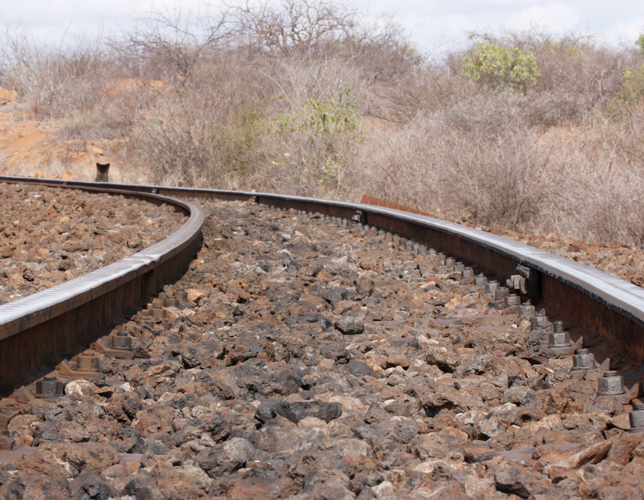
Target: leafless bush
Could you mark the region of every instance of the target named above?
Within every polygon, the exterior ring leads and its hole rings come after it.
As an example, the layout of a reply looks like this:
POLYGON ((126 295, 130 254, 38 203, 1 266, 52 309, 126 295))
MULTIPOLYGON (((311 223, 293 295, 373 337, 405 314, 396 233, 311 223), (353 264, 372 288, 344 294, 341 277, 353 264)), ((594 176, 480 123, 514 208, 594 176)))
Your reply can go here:
POLYGON ((73 109, 90 109, 99 103, 103 97, 102 86, 107 74, 113 71, 109 51, 98 41, 86 40, 78 41, 67 46, 58 47, 36 44, 25 31, 7 29, 0 41, 0 49, 4 59, 3 84, 18 91, 22 98, 29 102, 33 112, 38 116, 61 117, 73 109))
POLYGON ((160 80, 177 85, 186 85, 196 65, 204 58, 223 47, 230 34, 226 27, 226 14, 221 12, 214 13, 208 12, 203 15, 182 13, 179 9, 173 12, 157 12, 148 18, 142 19, 136 27, 123 32, 122 35, 109 41, 109 46, 120 55, 122 64, 126 65, 131 73, 144 79, 160 80))
POLYGON ((484 224, 499 224, 516 229, 531 227, 539 216, 544 200, 544 190, 550 189, 542 178, 544 159, 530 133, 521 123, 519 115, 507 96, 501 94, 484 100, 478 97, 453 108, 419 118, 393 135, 387 155, 376 158, 377 164, 385 173, 376 189, 385 192, 385 196, 401 202, 412 199, 415 204, 438 214, 457 218, 465 214, 484 224))
POLYGON ((356 36, 359 24, 357 11, 326 0, 283 0, 278 8, 267 2, 251 4, 247 1, 243 6, 230 6, 229 11, 234 20, 234 27, 232 31, 239 44, 255 52, 286 56, 293 53, 310 54, 336 44, 340 44, 356 36))

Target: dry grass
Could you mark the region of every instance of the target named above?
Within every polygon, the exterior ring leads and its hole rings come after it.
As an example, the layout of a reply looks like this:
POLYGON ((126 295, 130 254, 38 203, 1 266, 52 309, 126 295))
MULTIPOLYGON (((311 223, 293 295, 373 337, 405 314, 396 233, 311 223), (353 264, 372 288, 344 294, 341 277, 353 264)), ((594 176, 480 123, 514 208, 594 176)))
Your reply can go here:
MULTIPOLYGON (((556 38, 540 33, 477 34, 470 48, 434 62, 415 50, 392 22, 367 26, 360 14, 323 0, 284 0, 280 8, 257 4, 196 17, 157 15, 119 38, 52 48, 35 44, 23 33, 7 33, 0 45, 4 59, 0 81, 3 86, 16 90, 31 115, 55 128, 61 141, 120 141, 119 172, 122 179, 168 184, 261 190, 358 201, 364 192, 451 218, 518 231, 644 247, 644 208, 639 201, 644 196, 644 76, 625 79, 625 69, 644 67, 644 57, 634 50, 607 48, 575 35, 556 38), (541 73, 534 86, 522 92, 504 91, 475 84, 463 73, 463 62, 478 42, 517 47, 535 56, 541 73)), ((63 167, 52 164, 51 173, 63 167)))

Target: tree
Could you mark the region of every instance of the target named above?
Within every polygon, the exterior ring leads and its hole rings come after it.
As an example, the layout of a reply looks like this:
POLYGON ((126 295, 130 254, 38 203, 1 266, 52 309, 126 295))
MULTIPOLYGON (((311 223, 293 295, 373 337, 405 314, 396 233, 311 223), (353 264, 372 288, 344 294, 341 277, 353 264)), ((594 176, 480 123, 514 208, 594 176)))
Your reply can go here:
POLYGON ((242 45, 268 53, 287 55, 293 52, 307 53, 324 45, 345 41, 356 35, 359 26, 357 12, 327 0, 283 0, 278 8, 265 1, 253 7, 248 2, 242 7, 230 7, 229 11, 237 26, 235 30, 242 45))

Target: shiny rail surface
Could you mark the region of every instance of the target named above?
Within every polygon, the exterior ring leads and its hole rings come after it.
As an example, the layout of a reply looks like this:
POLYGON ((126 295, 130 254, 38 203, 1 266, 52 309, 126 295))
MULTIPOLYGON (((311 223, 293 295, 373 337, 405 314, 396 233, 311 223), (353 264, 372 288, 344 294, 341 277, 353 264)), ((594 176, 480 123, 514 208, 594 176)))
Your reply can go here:
POLYGON ((640 377, 644 369, 633 370, 644 362, 644 289, 609 274, 512 240, 471 228, 433 218, 375 206, 263 193, 138 185, 92 183, 76 181, 58 181, 0 176, 0 182, 24 182, 89 189, 112 188, 123 192, 130 191, 196 199, 247 200, 253 199, 258 203, 278 208, 290 208, 348 219, 357 217, 364 224, 400 235, 452 256, 480 271, 503 280, 517 274, 517 266, 521 264, 528 272, 529 291, 521 298, 547 310, 550 317, 565 319, 572 336, 596 338, 617 346, 628 355, 630 362, 626 378, 640 377))
MULTIPOLYGON (((139 309, 166 284, 179 277, 187 268, 201 244, 201 231, 205 218, 203 210, 196 204, 151 193, 142 193, 92 186, 64 186, 59 183, 42 182, 38 184, 59 187, 66 187, 138 198, 157 204, 170 204, 190 216, 189 220, 178 230, 160 242, 122 260, 59 285, 0 306, 0 384, 6 390, 37 378, 40 368, 84 349, 83 345, 88 343, 111 325, 139 309)), ((25 182, 14 178, 1 178, 0 182, 25 182)))

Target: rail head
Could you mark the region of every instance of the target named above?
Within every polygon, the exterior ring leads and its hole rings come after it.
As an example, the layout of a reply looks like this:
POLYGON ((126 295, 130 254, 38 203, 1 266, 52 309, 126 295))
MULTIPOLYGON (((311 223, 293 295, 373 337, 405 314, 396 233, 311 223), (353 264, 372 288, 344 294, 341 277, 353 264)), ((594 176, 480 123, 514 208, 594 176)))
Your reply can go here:
MULTIPOLYGON (((193 203, 156 194, 142 193, 92 186, 71 186, 53 182, 44 182, 38 184, 61 187, 78 188, 89 191, 98 191, 116 195, 134 196, 158 203, 166 203, 174 206, 189 214, 189 218, 178 230, 159 242, 129 257, 69 281, 0 306, 0 341, 6 339, 19 333, 74 309, 131 281, 169 260, 193 243, 200 235, 205 219, 205 215, 201 207, 193 203)), ((24 179, 1 177, 0 182, 24 182, 24 179)))

